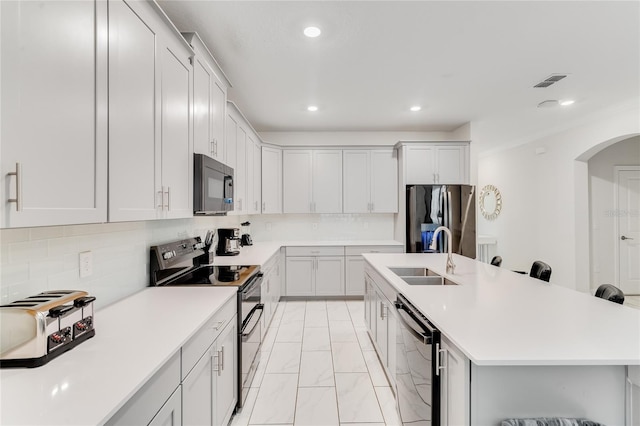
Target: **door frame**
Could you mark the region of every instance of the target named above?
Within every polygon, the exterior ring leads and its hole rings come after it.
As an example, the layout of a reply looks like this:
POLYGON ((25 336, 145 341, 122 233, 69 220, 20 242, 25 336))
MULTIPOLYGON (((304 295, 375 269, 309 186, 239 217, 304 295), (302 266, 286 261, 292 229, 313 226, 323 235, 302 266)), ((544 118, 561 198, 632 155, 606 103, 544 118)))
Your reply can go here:
POLYGON ((620 246, 619 242, 620 236, 620 215, 618 194, 619 184, 619 175, 621 171, 640 171, 640 166, 630 165, 625 165, 621 166, 614 166, 614 188, 613 201, 614 223, 614 237, 615 241, 614 248, 614 260, 615 264, 614 273, 614 280, 617 287, 621 288, 620 279, 620 246))

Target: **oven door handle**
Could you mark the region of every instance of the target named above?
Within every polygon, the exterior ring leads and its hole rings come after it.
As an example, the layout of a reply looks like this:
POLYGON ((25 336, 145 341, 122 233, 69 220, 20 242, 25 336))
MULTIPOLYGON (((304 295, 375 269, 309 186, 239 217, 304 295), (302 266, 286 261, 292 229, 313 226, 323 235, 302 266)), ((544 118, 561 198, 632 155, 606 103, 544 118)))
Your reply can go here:
POLYGON ((252 335, 260 321, 264 310, 264 304, 257 304, 251 311, 242 329, 241 337, 243 342, 246 342, 251 335, 252 335), (249 331, 249 332, 245 333, 245 331, 249 326, 254 317, 257 310, 260 310, 260 313, 257 318, 255 322, 249 331))

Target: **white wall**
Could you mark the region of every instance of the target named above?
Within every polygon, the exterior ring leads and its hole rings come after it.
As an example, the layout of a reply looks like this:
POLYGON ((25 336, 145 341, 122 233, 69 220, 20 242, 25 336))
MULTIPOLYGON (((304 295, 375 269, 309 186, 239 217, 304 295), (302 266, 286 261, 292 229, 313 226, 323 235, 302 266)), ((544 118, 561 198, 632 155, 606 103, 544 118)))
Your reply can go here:
MULTIPOLYGON (((503 206, 501 215, 491 223, 479 215, 478 234, 495 236, 498 242, 496 252, 503 257, 503 268, 529 270, 533 261, 542 260, 550 264, 553 271, 550 282, 585 291, 589 291, 588 184, 586 161, 595 153, 614 141, 640 134, 640 110, 637 103, 606 111, 596 116, 584 117, 573 126, 553 134, 543 136, 516 147, 485 152, 478 155, 478 189, 487 184, 493 184, 502 192, 503 206), (536 150, 544 150, 542 154, 536 154, 536 150)), ((472 145, 482 146, 493 135, 474 130, 472 125, 472 145)))
POLYGON ((222 227, 237 227, 247 217, 237 216, 222 217, 201 217, 190 219, 98 224, 31 228, 7 229, 0 230, 0 303, 4 304, 48 290, 69 289, 86 291, 97 298, 96 305, 102 307, 145 288, 149 283, 149 246, 193 236, 204 236, 207 229, 222 227), (79 278, 79 252, 91 251, 93 259, 93 274, 85 278, 79 278))
POLYGON ((589 185, 590 220, 591 236, 590 240, 591 268, 591 289, 593 290, 603 283, 615 284, 615 270, 617 266, 615 262, 614 247, 618 240, 615 233, 614 196, 614 188, 615 180, 614 165, 640 165, 640 137, 634 137, 617 143, 604 149, 589 159, 588 163, 589 185))

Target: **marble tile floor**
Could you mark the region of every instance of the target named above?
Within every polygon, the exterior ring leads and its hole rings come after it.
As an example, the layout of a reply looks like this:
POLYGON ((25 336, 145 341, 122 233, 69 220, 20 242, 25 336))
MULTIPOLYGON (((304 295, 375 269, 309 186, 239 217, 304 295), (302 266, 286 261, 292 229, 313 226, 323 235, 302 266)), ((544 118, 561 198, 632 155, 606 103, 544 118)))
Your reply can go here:
POLYGON ((315 301, 281 301, 265 337, 261 354, 261 361, 243 409, 231 419, 230 426, 265 425, 316 425, 320 426, 341 425, 359 426, 372 425, 399 425, 394 396, 367 334, 364 322, 363 301, 315 301))

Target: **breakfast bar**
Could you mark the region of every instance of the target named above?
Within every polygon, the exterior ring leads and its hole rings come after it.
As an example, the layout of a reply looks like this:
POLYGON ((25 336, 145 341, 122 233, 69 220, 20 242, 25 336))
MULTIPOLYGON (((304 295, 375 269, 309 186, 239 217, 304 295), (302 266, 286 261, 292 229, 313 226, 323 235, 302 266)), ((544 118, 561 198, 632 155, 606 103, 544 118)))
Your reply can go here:
POLYGON ((625 424, 625 412, 628 408, 631 382, 629 378, 640 365, 640 311, 579 292, 457 255, 452 255, 456 268, 453 274, 446 273, 446 254, 365 254, 366 272, 391 302, 394 292, 402 295, 442 333, 443 342, 462 355, 461 375, 457 377, 467 409, 466 424, 493 424, 507 417, 540 416, 585 417, 606 424, 625 424), (429 285, 425 279, 419 285, 415 280, 397 275, 422 269, 424 276, 441 276, 444 285, 429 285))

